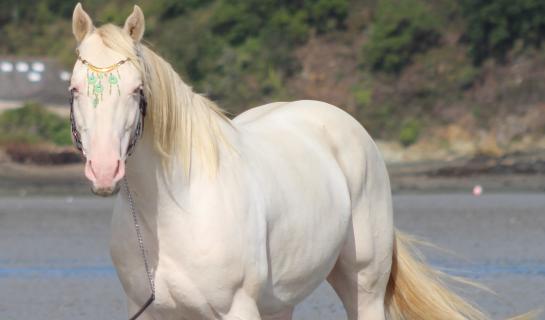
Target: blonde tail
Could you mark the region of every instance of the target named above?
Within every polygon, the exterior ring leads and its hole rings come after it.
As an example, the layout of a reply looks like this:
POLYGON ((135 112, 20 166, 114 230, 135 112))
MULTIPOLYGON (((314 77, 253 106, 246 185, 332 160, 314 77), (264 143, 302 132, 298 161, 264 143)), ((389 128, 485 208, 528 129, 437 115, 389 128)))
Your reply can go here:
POLYGON ((385 301, 389 319, 396 320, 403 320, 407 319, 414 320, 483 320, 487 318, 483 313, 446 287, 443 281, 444 275, 440 272, 429 267, 422 260, 414 256, 412 250, 412 244, 418 241, 396 230, 392 268, 385 301))

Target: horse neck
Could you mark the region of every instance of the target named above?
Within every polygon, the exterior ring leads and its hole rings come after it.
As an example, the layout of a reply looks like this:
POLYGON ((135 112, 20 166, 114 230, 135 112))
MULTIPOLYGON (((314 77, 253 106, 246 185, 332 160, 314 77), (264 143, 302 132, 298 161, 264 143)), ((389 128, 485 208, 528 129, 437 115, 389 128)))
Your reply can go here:
MULTIPOLYGON (((185 173, 182 163, 176 159, 171 162, 172 168, 164 169, 164 159, 155 146, 152 130, 145 130, 141 140, 137 144, 134 154, 127 160, 126 177, 136 205, 142 212, 146 224, 155 229, 159 212, 158 208, 168 207, 173 205, 183 209, 185 201, 189 201, 189 190, 193 182, 211 178, 210 177, 205 166, 206 161, 200 158, 197 145, 192 145, 191 154, 191 164, 189 174, 185 173)), ((210 117, 217 117, 216 122, 222 136, 218 148, 218 168, 222 161, 230 161, 237 138, 237 132, 229 122, 210 109, 210 117)))

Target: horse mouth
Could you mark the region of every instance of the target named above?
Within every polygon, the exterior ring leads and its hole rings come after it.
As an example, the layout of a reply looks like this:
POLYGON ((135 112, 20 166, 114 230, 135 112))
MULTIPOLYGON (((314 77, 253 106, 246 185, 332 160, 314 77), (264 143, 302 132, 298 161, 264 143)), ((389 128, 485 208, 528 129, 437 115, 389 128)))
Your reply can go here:
POLYGON ((105 197, 109 197, 114 195, 118 193, 120 189, 119 183, 116 183, 114 186, 110 187, 105 187, 97 188, 93 185, 91 188, 92 193, 98 196, 105 197))

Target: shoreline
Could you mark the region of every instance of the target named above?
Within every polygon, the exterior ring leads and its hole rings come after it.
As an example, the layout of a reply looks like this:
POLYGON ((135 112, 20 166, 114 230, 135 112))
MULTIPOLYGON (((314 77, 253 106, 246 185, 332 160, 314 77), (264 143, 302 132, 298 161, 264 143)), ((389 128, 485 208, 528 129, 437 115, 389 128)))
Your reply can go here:
MULTIPOLYGON (((535 162, 538 168, 534 170, 526 164, 516 163, 511 164, 525 169, 520 172, 510 167, 487 165, 484 161, 481 167, 468 165, 467 161, 407 163, 403 164, 397 163, 388 165, 388 170, 393 193, 470 193, 475 185, 482 185, 484 193, 527 192, 541 193, 545 191, 545 173, 542 167, 542 162, 535 162)), ((0 161, 0 196, 28 196, 32 195, 71 196, 77 196, 92 195, 88 181, 84 176, 83 163, 64 165, 43 165, 21 164, 8 161, 0 161)))

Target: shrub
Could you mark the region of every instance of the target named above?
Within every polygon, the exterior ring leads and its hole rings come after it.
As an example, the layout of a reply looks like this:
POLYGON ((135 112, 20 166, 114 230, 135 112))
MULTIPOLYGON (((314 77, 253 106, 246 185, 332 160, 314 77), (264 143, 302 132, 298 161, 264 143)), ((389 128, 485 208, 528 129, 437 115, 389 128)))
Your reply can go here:
POLYGON ((41 105, 34 103, 26 103, 23 107, 16 109, 6 111, 0 115, 0 141, 4 144, 20 143, 31 144, 48 142, 60 146, 71 144, 70 127, 69 121, 59 116, 48 111, 41 105))
POLYGON ((379 2, 376 14, 376 18, 372 26, 370 37, 363 50, 364 58, 364 63, 370 66, 373 70, 393 73, 401 71, 411 60, 414 55, 436 45, 440 37, 438 29, 439 22, 426 6, 421 0, 384 0, 379 2))
POLYGON ((309 27, 306 22, 307 16, 304 11, 298 11, 291 15, 287 9, 280 9, 272 15, 268 24, 264 28, 262 32, 265 38, 275 37, 290 43, 302 43, 307 39, 309 31, 309 27))
POLYGON ((462 7, 464 14, 467 18, 466 36, 470 46, 470 53, 475 63, 479 64, 486 58, 491 57, 504 60, 508 52, 520 41, 524 47, 540 47, 545 37, 545 0, 497 0, 493 1, 473 0, 463 0, 462 7))
POLYGON ((291 1, 287 0, 250 0, 242 1, 224 0, 220 3, 211 20, 213 33, 224 37, 232 44, 237 45, 241 44, 248 38, 259 36, 262 30, 267 30, 268 33, 274 32, 282 36, 284 40, 293 43, 304 41, 308 35, 310 28, 314 28, 319 32, 325 32, 344 27, 344 21, 348 14, 348 0, 291 1))
POLYGON ((161 9, 160 16, 163 19, 170 19, 184 14, 191 10, 197 9, 204 6, 208 5, 212 0, 159 0, 161 1, 155 0, 155 4, 161 9))
POLYGON ((356 103, 359 108, 366 108, 371 105, 372 99, 373 91, 371 87, 368 85, 366 86, 365 84, 361 84, 353 88, 352 92, 356 103))
POLYGON ((399 134, 399 140, 403 146, 408 146, 416 142, 420 134, 422 127, 421 123, 417 120, 416 119, 412 119, 405 122, 402 127, 399 134))
POLYGON ((245 2, 223 1, 219 7, 215 12, 211 21, 214 34, 224 37, 227 41, 233 45, 238 45, 244 42, 247 38, 255 36, 262 27, 264 22, 258 10, 253 10, 252 6, 245 2))
POLYGON ((318 32, 326 32, 345 27, 344 26, 344 22, 348 15, 348 1, 344 0, 319 0, 317 1, 308 1, 307 10, 310 24, 316 28, 318 32))

